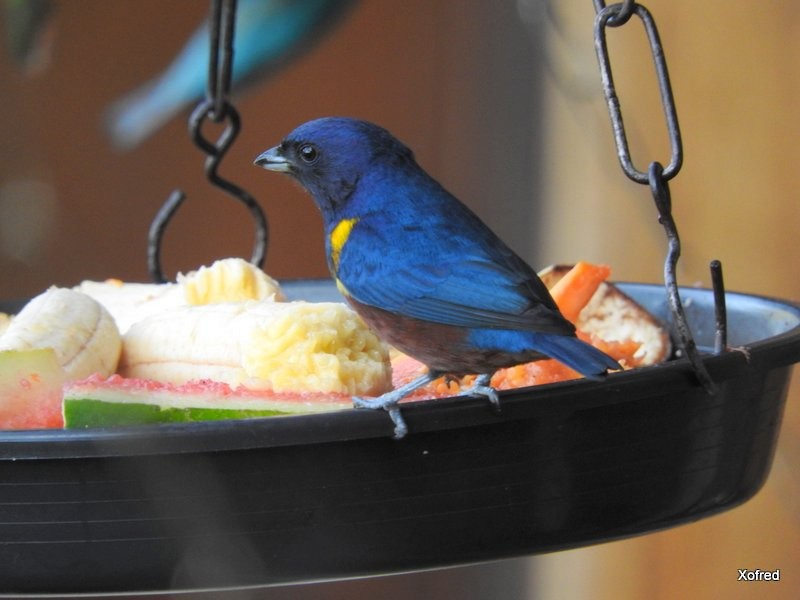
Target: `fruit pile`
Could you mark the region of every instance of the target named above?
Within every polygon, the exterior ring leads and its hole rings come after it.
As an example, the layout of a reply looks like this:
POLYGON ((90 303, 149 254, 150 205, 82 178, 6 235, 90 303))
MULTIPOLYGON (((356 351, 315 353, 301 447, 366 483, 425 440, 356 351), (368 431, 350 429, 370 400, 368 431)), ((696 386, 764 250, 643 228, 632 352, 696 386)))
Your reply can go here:
MULTIPOLYGON (((0 316, 0 429, 75 428, 256 417, 338 410, 352 407, 351 396, 377 396, 417 377, 426 366, 384 345, 344 303, 287 302, 277 282, 242 259, 224 259, 166 284, 125 283, 118 280, 82 283, 74 289, 51 288, 29 302, 15 317, 0 316)), ((607 352, 627 369, 665 361, 670 352, 669 336, 656 320, 609 281, 608 267, 579 263, 572 267, 553 267, 540 274, 563 314, 576 325, 580 337, 607 352)), ((578 378, 578 374, 554 360, 542 360, 497 371, 490 383, 499 390, 578 378)), ((414 393, 408 401, 457 395, 472 384, 473 376, 439 379, 414 393)))
POLYGON ((0 428, 15 429, 219 418, 332 410, 349 407, 351 395, 376 395, 391 389, 391 370, 388 349, 344 303, 286 302, 278 283, 242 259, 224 259, 168 284, 123 283, 117 280, 85 282, 73 289, 51 288, 28 303, 0 333, 0 428))

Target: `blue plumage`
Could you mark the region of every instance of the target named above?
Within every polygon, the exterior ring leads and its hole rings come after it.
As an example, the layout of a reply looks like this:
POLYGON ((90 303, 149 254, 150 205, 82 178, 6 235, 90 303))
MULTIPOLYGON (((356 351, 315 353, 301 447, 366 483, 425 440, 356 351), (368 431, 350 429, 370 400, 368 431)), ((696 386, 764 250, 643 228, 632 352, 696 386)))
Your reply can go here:
MULTIPOLYGON (((280 66, 295 54, 313 44, 317 35, 343 13, 353 0, 239 0, 237 8, 235 26, 235 49, 233 57, 233 84, 235 88, 280 66)), ((107 129, 115 145, 120 148, 130 148, 139 143, 186 106, 202 97, 206 88, 209 58, 209 26, 207 20, 191 37, 162 74, 114 103, 107 113, 107 129)))
MULTIPOLYGON (((495 369, 549 356, 590 377, 598 377, 620 366, 608 356, 575 337, 575 327, 562 316, 538 275, 472 212, 418 166, 411 151, 382 128, 366 122, 343 118, 324 118, 301 125, 278 146, 260 154, 255 164, 292 175, 309 191, 323 214, 329 268, 341 291, 366 322, 388 342, 426 364, 431 372, 428 380, 442 373, 483 375, 474 392, 495 399, 495 392, 485 385, 495 369)), ((416 387, 408 386, 373 401, 358 400, 356 405, 385 408, 393 415, 399 436, 405 432, 396 402, 416 387)))

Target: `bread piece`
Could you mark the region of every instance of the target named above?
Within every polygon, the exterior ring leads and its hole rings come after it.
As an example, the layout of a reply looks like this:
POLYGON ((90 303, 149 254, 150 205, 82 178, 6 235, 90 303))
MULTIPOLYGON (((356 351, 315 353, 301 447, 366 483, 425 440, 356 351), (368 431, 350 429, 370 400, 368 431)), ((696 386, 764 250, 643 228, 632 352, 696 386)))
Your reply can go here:
MULTIPOLYGON (((672 348, 669 334, 662 324, 638 303, 621 291, 612 283, 604 282, 581 312, 575 326, 580 330, 593 334, 607 341, 616 341, 633 340, 642 344, 635 355, 637 366, 653 365, 665 361, 671 354, 672 348)), ((573 267, 565 265, 553 265, 538 274, 549 289, 573 267)))

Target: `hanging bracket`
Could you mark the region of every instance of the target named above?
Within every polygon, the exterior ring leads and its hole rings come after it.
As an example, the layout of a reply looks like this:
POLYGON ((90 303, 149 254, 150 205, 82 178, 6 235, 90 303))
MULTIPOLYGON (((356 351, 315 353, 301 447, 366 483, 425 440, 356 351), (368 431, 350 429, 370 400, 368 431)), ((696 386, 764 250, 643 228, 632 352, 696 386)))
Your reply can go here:
MULTIPOLYGON (((658 213, 658 218, 664 229, 669 244, 664 267, 664 278, 667 296, 680 347, 689 361, 698 380, 709 394, 715 394, 719 389, 710 376, 700 356, 684 311, 677 282, 676 268, 680 252, 680 240, 672 211, 672 205, 668 182, 677 175, 683 163, 683 151, 680 130, 663 48, 654 19, 645 7, 631 0, 606 6, 604 0, 593 0, 596 13, 594 32, 595 47, 600 67, 601 81, 609 112, 620 165, 626 176, 636 183, 649 185, 658 213), (607 27, 618 27, 627 23, 634 15, 638 16, 645 28, 653 59, 671 147, 670 163, 665 168, 657 161, 651 162, 646 172, 635 167, 629 151, 622 113, 612 74, 606 38, 607 27)), ((726 326, 725 296, 720 261, 713 261, 711 266, 717 330, 715 344, 717 353, 724 350, 726 326)))
MULTIPOLYGON (((220 176, 218 172, 219 164, 239 133, 242 126, 238 112, 228 99, 231 85, 233 53, 233 42, 235 30, 236 0, 212 0, 209 24, 210 41, 209 68, 206 97, 192 112, 189 121, 189 132, 193 143, 206 154, 204 171, 209 182, 246 206, 254 221, 256 231, 254 246, 250 262, 261 267, 265 259, 268 240, 268 223, 264 212, 252 196, 240 187, 220 176), (202 128, 206 119, 218 124, 226 122, 225 129, 214 143, 203 137, 202 128)), ((181 189, 175 189, 158 212, 150 227, 148 237, 148 270, 153 281, 161 283, 166 282, 161 265, 161 248, 166 227, 187 196, 181 189)))

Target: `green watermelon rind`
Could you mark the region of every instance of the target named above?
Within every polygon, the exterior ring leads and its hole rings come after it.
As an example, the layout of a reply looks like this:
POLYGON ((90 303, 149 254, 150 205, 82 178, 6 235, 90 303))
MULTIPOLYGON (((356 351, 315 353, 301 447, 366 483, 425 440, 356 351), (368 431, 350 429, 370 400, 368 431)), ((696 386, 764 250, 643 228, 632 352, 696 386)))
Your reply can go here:
POLYGON ((272 409, 236 409, 193 407, 178 408, 140 402, 111 402, 89 398, 70 398, 64 400, 63 410, 65 427, 69 429, 124 426, 164 423, 184 423, 265 417, 293 414, 298 414, 272 409))
POLYGON ((76 429, 142 425, 164 423, 184 423, 269 417, 327 412, 352 408, 352 400, 340 394, 270 392, 249 390, 241 388, 233 389, 224 384, 202 380, 173 385, 144 380, 128 379, 113 375, 107 379, 92 375, 84 381, 67 384, 64 389, 62 408, 65 429, 76 429))

